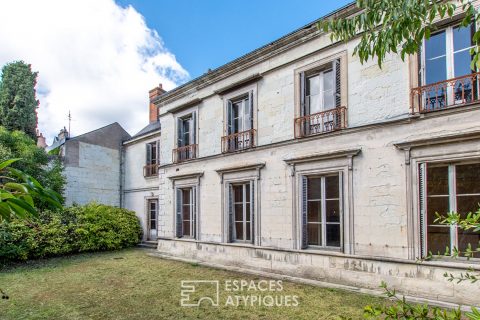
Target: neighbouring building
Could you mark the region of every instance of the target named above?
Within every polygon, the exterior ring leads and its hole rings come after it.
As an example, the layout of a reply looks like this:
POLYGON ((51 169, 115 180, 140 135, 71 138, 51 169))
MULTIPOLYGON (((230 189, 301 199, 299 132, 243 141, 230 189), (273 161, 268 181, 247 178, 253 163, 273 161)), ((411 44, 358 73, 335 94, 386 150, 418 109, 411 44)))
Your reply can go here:
POLYGON ((66 178, 66 183, 64 195, 66 205, 79 204, 85 204, 94 201, 104 204, 116 206, 120 206, 123 193, 121 189, 121 157, 122 141, 129 139, 130 135, 116 122, 109 125, 75 137, 71 137, 66 129, 62 129, 57 137, 55 137, 52 145, 46 148, 46 150, 61 157, 64 168, 64 174, 66 178))
MULTIPOLYGON (((477 210, 480 202, 480 131, 479 74, 471 72, 469 51, 474 27, 459 28, 461 12, 453 19, 443 20, 419 53, 402 60, 398 55, 389 55, 381 70, 373 60, 362 64, 352 52, 359 39, 348 42, 331 42, 329 35, 318 30, 315 22, 168 92, 159 87, 150 92, 150 125, 124 143, 124 206, 137 211, 145 229, 145 239, 158 240, 158 251, 167 255, 363 288, 376 289, 382 279, 402 293, 422 298, 466 304, 479 304, 480 287, 467 284, 453 284, 442 277, 445 272, 460 273, 470 266, 480 271, 479 262, 436 258, 419 264, 418 259, 450 247, 465 249, 466 243, 479 243, 479 234, 435 223, 435 212, 457 211, 463 214, 477 210)), ((355 5, 348 5, 322 19, 355 15, 355 5)))

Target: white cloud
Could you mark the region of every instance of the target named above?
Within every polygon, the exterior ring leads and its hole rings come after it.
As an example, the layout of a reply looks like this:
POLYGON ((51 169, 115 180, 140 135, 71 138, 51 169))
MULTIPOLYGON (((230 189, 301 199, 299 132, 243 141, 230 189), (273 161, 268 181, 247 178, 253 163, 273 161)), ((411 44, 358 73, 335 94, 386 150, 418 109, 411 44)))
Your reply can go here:
POLYGON ((63 126, 68 124, 67 115, 70 109, 72 114, 72 134, 77 135, 116 121, 132 134, 139 130, 148 123, 148 90, 162 82, 164 89, 169 90, 187 79, 189 75, 166 48, 157 32, 148 28, 143 17, 132 7, 122 8, 112 0, 39 0, 2 0, 0 12, 0 66, 15 60, 23 60, 32 65, 33 70, 39 71, 37 90, 37 96, 40 101, 39 116, 39 128, 50 140, 63 126))

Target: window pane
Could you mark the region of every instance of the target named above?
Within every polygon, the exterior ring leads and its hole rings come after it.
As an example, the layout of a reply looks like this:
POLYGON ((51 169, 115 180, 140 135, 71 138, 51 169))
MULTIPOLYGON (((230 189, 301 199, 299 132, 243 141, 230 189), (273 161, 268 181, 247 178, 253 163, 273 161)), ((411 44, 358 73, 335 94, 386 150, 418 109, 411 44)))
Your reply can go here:
POLYGON ((428 226, 427 231, 427 252, 431 252, 435 255, 439 254, 442 255, 445 253, 447 247, 450 247, 450 226, 428 226))
POLYGON ((472 46, 472 29, 471 24, 470 26, 462 28, 458 27, 453 28, 453 33, 454 51, 458 51, 462 49, 468 48, 472 46))
POLYGON ((479 210, 480 199, 480 195, 472 196, 463 196, 459 195, 458 197, 457 195, 457 212, 461 214, 463 218, 464 217, 470 212, 474 213, 479 210))
POLYGON ((469 164, 467 165, 458 165, 455 167, 456 173, 456 182, 457 194, 469 194, 480 193, 480 164, 469 164))
POLYGON ((340 222, 339 202, 339 200, 326 200, 326 221, 329 222, 340 222))
MULTIPOLYGON (((467 248, 469 243, 470 243, 473 250, 478 247, 480 246, 480 234, 471 230, 466 231, 459 228, 458 229, 458 249, 464 253, 467 248)), ((479 258, 480 258, 480 252, 474 254, 474 257, 479 258)))
POLYGON ((327 246, 340 247, 340 226, 341 225, 337 224, 326 225, 326 236, 327 246))
POLYGON ((246 236, 245 240, 248 241, 249 241, 251 240, 251 236, 250 223, 246 223, 246 231, 245 229, 246 236))
POLYGON ((156 220, 153 218, 150 222, 150 229, 156 229, 156 220))
POLYGON ((442 31, 431 36, 429 40, 425 40, 425 55, 426 59, 430 59, 446 55, 446 35, 445 31, 442 31))
POLYGON ((472 58, 468 49, 467 51, 463 51, 455 53, 454 54, 454 77, 457 77, 469 74, 473 72, 471 69, 470 65, 472 58))
POLYGON ((243 190, 242 185, 236 185, 238 186, 233 186, 234 198, 234 202, 242 202, 243 200, 243 190))
POLYGON ((448 195, 449 191, 448 190, 448 166, 436 167, 427 166, 427 195, 448 195))
POLYGON ((328 176, 325 178, 326 198, 329 199, 334 199, 339 198, 339 177, 340 176, 337 175, 333 176, 328 176))
POLYGON ((251 211, 251 207, 250 203, 246 203, 248 204, 245 204, 246 214, 246 221, 251 221, 251 213, 250 215, 251 211))
POLYGON ((437 212, 442 215, 445 215, 450 211, 449 206, 449 197, 447 196, 443 196, 441 197, 428 197, 427 200, 427 224, 429 225, 434 224, 435 218, 436 220, 436 215, 435 213, 437 212))
POLYGON ((241 204, 236 204, 234 205, 235 215, 235 221, 243 221, 243 204, 239 203, 241 204))
POLYGON ((183 205, 182 214, 183 221, 184 220, 190 220, 190 205, 183 205))
POLYGON ((335 107, 334 91, 332 90, 327 90, 329 91, 324 91, 324 104, 322 110, 327 110, 332 109, 335 107))
POLYGON ((248 183, 244 185, 245 187, 246 202, 250 202, 250 184, 248 183))
POLYGON ((328 71, 324 71, 323 75, 324 77, 323 81, 324 91, 331 90, 334 88, 333 70, 328 70, 328 71))
POLYGON ((307 78, 306 94, 309 96, 314 95, 318 95, 320 92, 320 79, 319 75, 317 75, 307 78))
POLYGON ((321 199, 321 178, 308 178, 307 183, 308 194, 307 195, 309 200, 316 199, 321 199))
MULTIPOLYGON (((446 61, 446 57, 436 58, 432 60, 426 60, 426 64, 425 69, 426 74, 425 78, 426 82, 425 84, 429 84, 442 81, 447 79, 446 61)), ((441 95, 440 89, 435 95, 441 95)))
POLYGON ((310 222, 321 222, 321 202, 319 201, 308 201, 307 208, 307 221, 310 222))
POLYGON ((321 98, 319 94, 315 94, 317 95, 312 95, 308 97, 307 98, 307 102, 309 105, 310 114, 314 114, 322 111, 321 102, 321 98))
POLYGON ((309 245, 321 245, 321 224, 308 224, 307 230, 308 242, 309 245))
POLYGON ((243 232, 243 222, 238 222, 236 223, 235 224, 236 238, 234 239, 243 240, 244 233, 243 232))
POLYGON ((191 236, 190 231, 190 221, 183 221, 183 235, 186 236, 191 236))
POLYGON ((190 190, 192 189, 182 189, 182 198, 183 204, 190 204, 190 190))

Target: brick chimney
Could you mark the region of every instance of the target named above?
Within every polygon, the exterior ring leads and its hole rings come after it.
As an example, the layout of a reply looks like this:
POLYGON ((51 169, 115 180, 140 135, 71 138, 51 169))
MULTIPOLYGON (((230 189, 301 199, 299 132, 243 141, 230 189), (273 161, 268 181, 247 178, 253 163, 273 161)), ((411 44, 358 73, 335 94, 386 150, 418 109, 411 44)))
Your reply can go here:
POLYGON ((162 84, 157 85, 159 86, 149 91, 149 121, 150 123, 155 122, 158 120, 158 109, 153 102, 156 98, 160 96, 166 92, 162 87, 162 84))

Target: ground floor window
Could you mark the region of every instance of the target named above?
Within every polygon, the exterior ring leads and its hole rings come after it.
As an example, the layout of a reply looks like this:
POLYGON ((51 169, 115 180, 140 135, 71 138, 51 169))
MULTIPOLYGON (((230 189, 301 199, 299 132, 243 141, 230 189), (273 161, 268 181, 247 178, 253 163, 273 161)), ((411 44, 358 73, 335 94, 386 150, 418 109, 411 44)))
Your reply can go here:
POLYGON ((157 222, 158 204, 158 200, 156 199, 152 199, 147 201, 147 215, 148 233, 148 237, 147 235, 148 240, 156 240, 157 238, 157 222))
POLYGON ((254 233, 254 193, 253 195, 254 185, 253 181, 229 185, 229 232, 230 242, 248 242, 253 243, 254 233))
POLYGON ((422 227, 423 255, 430 253, 437 255, 450 254, 452 248, 456 248, 461 251, 465 251, 469 243, 475 248, 478 246, 480 239, 480 234, 472 230, 463 230, 454 225, 444 225, 436 222, 436 212, 444 216, 449 212, 458 212, 463 218, 470 212, 475 212, 479 209, 480 199, 480 163, 448 164, 422 163, 419 168, 420 176, 420 206, 422 227))
POLYGON ((302 247, 305 248, 309 246, 318 247, 339 249, 342 245, 342 200, 341 175, 339 173, 317 176, 302 176, 302 222, 303 226, 302 235, 302 247))
POLYGON ((176 197, 176 208, 177 216, 176 223, 177 227, 176 234, 177 237, 181 237, 196 238, 196 196, 195 187, 187 187, 185 188, 178 188, 176 197))

